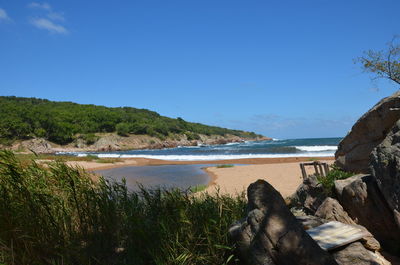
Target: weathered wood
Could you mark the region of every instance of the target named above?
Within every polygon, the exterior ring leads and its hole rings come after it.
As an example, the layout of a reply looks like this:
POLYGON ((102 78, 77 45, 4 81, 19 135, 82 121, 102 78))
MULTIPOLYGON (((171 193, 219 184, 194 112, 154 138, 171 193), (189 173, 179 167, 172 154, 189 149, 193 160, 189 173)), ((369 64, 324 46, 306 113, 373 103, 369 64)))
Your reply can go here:
POLYGON ((364 231, 357 227, 339 222, 333 221, 322 225, 306 231, 318 244, 321 248, 328 251, 351 243, 356 241, 368 235, 368 232, 364 231))
POLYGON ((317 163, 314 162, 313 166, 314 166, 315 173, 316 175, 320 175, 320 173, 318 171, 317 163))
POLYGON ((307 178, 307 176, 304 164, 301 163, 300 166, 303 178, 303 179, 307 178))
POLYGON ((325 176, 327 175, 329 171, 329 167, 327 163, 322 163, 319 161, 312 161, 314 162, 306 163, 300 163, 300 166, 303 178, 304 179, 308 177, 305 166, 313 166, 314 168, 315 174, 321 176, 325 176))
POLYGON ((330 169, 329 171, 329 167, 327 163, 324 163, 325 171, 325 176, 329 173, 330 169))
POLYGON ((318 165, 320 172, 320 174, 321 176, 325 176, 326 175, 323 169, 322 163, 319 163, 318 165))

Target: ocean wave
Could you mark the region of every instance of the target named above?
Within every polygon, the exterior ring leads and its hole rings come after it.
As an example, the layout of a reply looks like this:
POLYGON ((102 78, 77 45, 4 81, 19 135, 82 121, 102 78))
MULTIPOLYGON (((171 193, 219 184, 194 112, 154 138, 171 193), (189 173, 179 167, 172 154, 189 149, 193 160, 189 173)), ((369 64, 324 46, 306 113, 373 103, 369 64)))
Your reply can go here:
POLYGON ((242 143, 244 142, 233 142, 229 143, 224 144, 228 146, 235 145, 244 144, 242 143))
MULTIPOLYGON (((171 161, 201 161, 222 160, 237 159, 260 158, 275 158, 298 157, 330 157, 334 155, 334 152, 307 152, 309 153, 275 154, 252 154, 224 155, 138 155, 128 154, 106 153, 101 153, 95 154, 101 158, 143 158, 164 160, 171 161)), ((69 153, 80 157, 88 155, 87 153, 69 153)))
POLYGON ((337 146, 322 145, 320 146, 295 146, 295 148, 301 151, 312 152, 329 151, 335 151, 337 150, 337 146))
POLYGON ((178 146, 175 148, 191 148, 195 149, 203 147, 203 145, 198 145, 196 146, 178 146))

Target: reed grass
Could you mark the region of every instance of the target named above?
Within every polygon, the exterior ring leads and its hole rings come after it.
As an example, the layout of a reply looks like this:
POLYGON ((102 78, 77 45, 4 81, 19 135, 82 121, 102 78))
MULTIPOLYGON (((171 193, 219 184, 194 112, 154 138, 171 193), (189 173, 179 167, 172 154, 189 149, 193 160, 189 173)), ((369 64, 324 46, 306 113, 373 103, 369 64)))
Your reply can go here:
POLYGON ((0 264, 14 265, 35 264, 102 264, 106 265, 137 264, 236 264, 237 260, 233 252, 233 244, 228 241, 227 231, 232 222, 241 218, 244 214, 246 203, 244 194, 233 196, 217 194, 210 195, 205 193, 198 196, 192 196, 190 192, 183 192, 179 190, 148 190, 143 188, 138 192, 129 192, 124 182, 116 183, 102 179, 98 182, 93 182, 89 174, 82 169, 69 167, 61 162, 55 162, 45 168, 34 162, 24 164, 9 151, 0 151, 0 264))

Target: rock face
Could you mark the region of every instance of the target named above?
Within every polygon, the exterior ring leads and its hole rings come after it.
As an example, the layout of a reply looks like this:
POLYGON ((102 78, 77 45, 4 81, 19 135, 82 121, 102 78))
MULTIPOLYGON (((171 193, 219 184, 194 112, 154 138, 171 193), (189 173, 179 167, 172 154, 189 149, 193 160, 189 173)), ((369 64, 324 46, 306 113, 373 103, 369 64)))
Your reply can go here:
POLYGON ((375 148, 371 155, 371 170, 377 181, 377 183, 390 208, 393 213, 396 223, 400 229, 400 121, 398 121, 387 136, 380 145, 375 148))
POLYGON ((329 222, 329 221, 322 218, 310 215, 306 215, 304 216, 296 216, 297 221, 302 225, 303 229, 307 230, 310 229, 314 228, 323 224, 329 222))
POLYGON ((332 198, 328 197, 321 205, 318 209, 315 216, 321 218, 321 220, 332 221, 336 221, 351 225, 361 229, 367 233, 365 237, 360 240, 364 247, 370 250, 375 251, 380 250, 380 244, 374 237, 365 227, 358 225, 351 219, 347 213, 343 208, 338 201, 332 198))
POLYGON ((315 216, 330 221, 336 221, 341 222, 347 224, 355 224, 355 222, 348 216, 347 212, 345 212, 343 208, 339 203, 338 201, 332 198, 328 197, 328 198, 324 200, 324 201, 318 209, 315 214, 315 216))
POLYGON ((369 173, 369 156, 373 149, 384 140, 386 136, 395 123, 400 117, 400 91, 395 93, 391 96, 383 99, 378 103, 358 120, 347 135, 340 143, 335 155, 336 159, 336 164, 345 170, 357 173, 369 173))
POLYGON ((338 264, 343 265, 351 265, 349 264, 356 265, 390 265, 391 263, 389 262, 378 253, 371 252, 364 248, 360 242, 355 242, 346 246, 342 249, 333 253, 333 255, 338 264))
POLYGON ((264 180, 259 180, 248 187, 248 208, 249 212, 247 218, 242 224, 238 224, 231 229, 230 232, 234 240, 242 240, 239 244, 244 252, 245 260, 248 264, 272 264, 283 265, 296 264, 301 265, 305 264, 312 265, 337 264, 329 254, 320 248, 316 242, 308 235, 286 206, 283 197, 269 184, 264 180), (245 250, 246 246, 249 249, 245 250))
POLYGON ((357 175, 347 179, 335 181, 335 188, 338 199, 343 207, 352 219, 369 230, 383 246, 392 249, 398 244, 398 240, 400 237, 400 230, 394 221, 393 214, 379 190, 374 177, 370 175, 357 175))
POLYGON ((36 153, 51 153, 52 151, 52 147, 45 139, 41 138, 37 138, 35 139, 31 139, 24 142, 16 146, 15 147, 16 150, 20 149, 25 150, 30 150, 36 153))
POLYGON ((291 200, 295 202, 296 206, 300 207, 308 214, 313 215, 318 208, 322 203, 326 197, 324 193, 324 190, 322 186, 318 181, 316 176, 313 175, 303 180, 305 181, 298 187, 295 193, 292 197, 291 200))

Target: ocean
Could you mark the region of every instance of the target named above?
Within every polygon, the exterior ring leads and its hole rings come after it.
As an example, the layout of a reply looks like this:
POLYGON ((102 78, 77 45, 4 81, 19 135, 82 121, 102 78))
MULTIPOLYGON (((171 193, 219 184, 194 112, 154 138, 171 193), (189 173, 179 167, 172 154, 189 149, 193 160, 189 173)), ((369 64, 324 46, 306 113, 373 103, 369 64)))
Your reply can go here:
POLYGON ((85 156, 89 154, 101 157, 119 157, 123 158, 134 157, 139 157, 166 160, 175 161, 196 161, 219 160, 233 159, 254 158, 268 158, 291 157, 325 157, 334 156, 338 144, 342 138, 312 138, 308 139, 276 139, 269 141, 249 141, 237 143, 231 143, 220 145, 180 146, 175 148, 157 149, 134 150, 124 151, 96 152, 86 152, 62 153, 65 154, 80 156, 85 156))
MULTIPOLYGON (((141 157, 168 160, 171 161, 203 161, 248 158, 300 157, 322 157, 333 156, 338 144, 342 138, 317 138, 312 139, 289 139, 281 140, 275 139, 271 141, 252 141, 240 143, 231 143, 222 145, 185 147, 181 147, 165 149, 156 149, 103 152, 69 153, 70 155, 85 156, 89 154, 96 155, 100 157, 141 157)), ((152 188, 159 187, 168 189, 171 188, 177 188, 185 190, 198 185, 206 185, 210 181, 210 177, 202 168, 215 165, 201 164, 203 165, 169 165, 147 166, 130 166, 94 171, 99 174, 112 181, 117 181, 126 180, 127 187, 131 190, 139 190, 139 184, 147 188, 152 188)))

